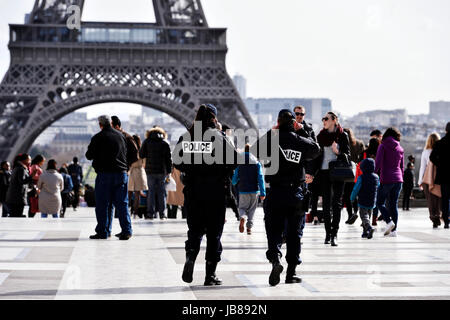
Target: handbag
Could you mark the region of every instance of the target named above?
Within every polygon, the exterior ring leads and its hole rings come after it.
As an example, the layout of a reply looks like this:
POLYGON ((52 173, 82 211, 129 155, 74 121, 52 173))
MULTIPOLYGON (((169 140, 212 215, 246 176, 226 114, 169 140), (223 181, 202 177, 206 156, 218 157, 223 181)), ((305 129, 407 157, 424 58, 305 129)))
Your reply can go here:
POLYGON ((442 197, 441 186, 434 183, 436 175, 436 166, 430 161, 429 161, 426 167, 422 182, 422 184, 428 184, 429 186, 429 192, 434 195, 440 198, 442 197))
POLYGON ((171 176, 173 175, 169 175, 168 182, 167 180, 166 186, 166 190, 167 192, 171 191, 175 192, 176 190, 176 183, 173 177, 171 176))
POLYGON ((355 181, 356 169, 356 164, 352 161, 347 161, 335 160, 329 162, 330 176, 330 180, 333 181, 349 182, 353 182, 355 181))

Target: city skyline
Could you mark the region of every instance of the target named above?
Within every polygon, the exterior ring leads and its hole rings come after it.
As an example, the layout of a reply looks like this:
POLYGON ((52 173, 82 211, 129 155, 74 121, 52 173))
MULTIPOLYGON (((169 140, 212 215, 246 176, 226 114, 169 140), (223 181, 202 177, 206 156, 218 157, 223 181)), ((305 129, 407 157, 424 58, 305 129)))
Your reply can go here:
MULTIPOLYGON (((232 76, 239 73, 247 79, 247 96, 257 98, 306 97, 324 97, 332 100, 334 109, 347 116, 354 115, 361 111, 405 108, 411 114, 427 113, 430 101, 449 100, 450 74, 442 70, 450 70, 450 45, 440 40, 449 36, 450 24, 446 16, 450 5, 446 0, 435 0, 431 3, 421 0, 399 0, 394 3, 390 1, 346 0, 338 3, 328 0, 311 2, 285 1, 277 6, 268 1, 204 0, 202 2, 210 27, 227 27, 228 52, 227 68, 232 76), (247 20, 253 16, 257 17, 250 25, 247 20)), ((151 0, 131 0, 134 7, 130 9, 130 2, 124 3, 117 1, 89 0, 85 2, 84 21, 110 21, 155 22, 151 0)), ((14 2, 3 2, 0 6, 0 72, 4 75, 9 65, 8 38, 8 23, 23 23, 24 15, 31 10, 34 0, 21 0, 14 2)), ((95 109, 111 110, 112 107, 95 105, 95 109)), ((123 105, 115 104, 116 108, 123 109, 123 105)))

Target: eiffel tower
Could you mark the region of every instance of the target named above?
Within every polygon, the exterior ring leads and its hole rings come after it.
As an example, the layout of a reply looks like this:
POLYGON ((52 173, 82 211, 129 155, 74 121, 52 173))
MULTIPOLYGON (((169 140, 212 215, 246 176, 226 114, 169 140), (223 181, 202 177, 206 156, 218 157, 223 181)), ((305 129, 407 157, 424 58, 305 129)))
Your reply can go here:
POLYGON ((36 0, 32 11, 26 18, 25 24, 10 24, 10 35, 9 48, 11 56, 10 66, 0 85, 0 160, 7 159, 11 161, 16 154, 28 151, 36 138, 55 121, 76 110, 94 104, 109 102, 125 102, 134 103, 159 110, 168 114, 187 127, 192 123, 199 105, 203 103, 212 103, 217 106, 220 122, 234 128, 256 128, 226 70, 225 61, 227 50, 225 28, 209 28, 200 0, 152 0, 157 23, 134 23, 80 22, 80 28, 69 28, 76 8, 81 15, 85 0, 36 0))

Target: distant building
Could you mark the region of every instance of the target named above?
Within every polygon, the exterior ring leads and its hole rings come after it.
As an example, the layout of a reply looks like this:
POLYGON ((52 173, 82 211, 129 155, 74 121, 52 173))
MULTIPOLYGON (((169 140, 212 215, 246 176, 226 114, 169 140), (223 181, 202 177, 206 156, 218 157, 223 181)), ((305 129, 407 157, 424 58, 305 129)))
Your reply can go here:
POLYGON ((59 132, 54 138, 51 143, 49 147, 53 153, 57 154, 59 153, 70 154, 78 156, 79 154, 83 154, 85 153, 90 142, 93 134, 85 133, 76 133, 68 134, 70 133, 59 132))
POLYGON ((434 102, 430 102, 429 105, 429 118, 432 119, 440 121, 449 121, 450 119, 450 101, 436 101, 434 102))
POLYGON ((238 74, 233 77, 233 81, 240 96, 242 100, 246 99, 246 79, 241 75, 238 74))
POLYGON ((378 109, 380 110, 373 110, 359 113, 352 117, 346 119, 345 118, 346 122, 351 122, 356 123, 360 125, 374 125, 387 127, 392 126, 399 126, 409 122, 409 118, 406 109, 398 109, 384 110, 378 109))

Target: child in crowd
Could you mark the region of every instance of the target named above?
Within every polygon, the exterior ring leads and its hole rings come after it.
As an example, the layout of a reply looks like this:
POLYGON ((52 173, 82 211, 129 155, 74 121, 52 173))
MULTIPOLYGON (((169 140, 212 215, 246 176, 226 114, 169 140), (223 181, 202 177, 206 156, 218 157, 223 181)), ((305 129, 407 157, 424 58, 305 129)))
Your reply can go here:
POLYGON ((250 146, 247 144, 245 147, 245 164, 239 165, 235 171, 232 180, 233 185, 238 184, 239 196, 239 211, 240 219, 239 232, 244 232, 245 219, 247 216, 247 234, 251 235, 251 229, 253 225, 253 218, 258 202, 258 191, 261 200, 264 200, 265 196, 265 191, 264 176, 262 170, 262 166, 253 155, 250 154, 249 150, 250 146))
POLYGON ((358 196, 358 205, 360 209, 360 216, 363 223, 363 231, 362 238, 372 239, 374 230, 370 224, 370 216, 372 215, 372 211, 376 206, 377 191, 380 183, 379 178, 374 172, 375 168, 375 161, 370 158, 366 158, 361 162, 360 167, 362 174, 358 178, 351 195, 351 201, 354 201, 358 196))

